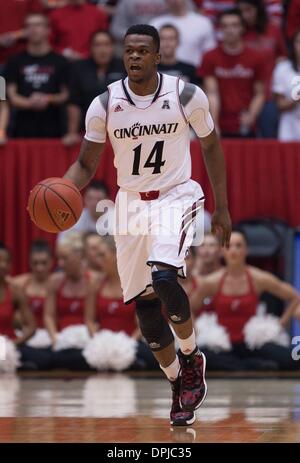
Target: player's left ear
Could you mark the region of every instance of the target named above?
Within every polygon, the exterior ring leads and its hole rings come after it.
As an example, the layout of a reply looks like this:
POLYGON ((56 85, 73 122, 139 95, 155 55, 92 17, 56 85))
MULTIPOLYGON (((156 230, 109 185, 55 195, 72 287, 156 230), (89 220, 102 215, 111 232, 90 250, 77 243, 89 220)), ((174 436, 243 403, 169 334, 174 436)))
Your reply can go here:
POLYGON ((160 63, 161 59, 161 54, 159 53, 157 53, 155 59, 155 64, 159 65, 158 64, 160 63))

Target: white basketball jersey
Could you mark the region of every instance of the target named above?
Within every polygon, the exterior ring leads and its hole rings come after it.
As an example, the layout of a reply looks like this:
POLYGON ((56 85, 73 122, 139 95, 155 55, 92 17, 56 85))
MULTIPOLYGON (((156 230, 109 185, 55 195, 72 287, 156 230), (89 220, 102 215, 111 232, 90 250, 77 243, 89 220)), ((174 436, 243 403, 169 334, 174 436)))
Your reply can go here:
MULTIPOLYGON (((121 188, 137 192, 143 192, 167 189, 187 181, 191 176, 190 135, 189 123, 194 127, 198 136, 206 136, 213 130, 213 123, 208 110, 207 98, 199 88, 190 84, 186 96, 180 101, 180 95, 187 84, 178 78, 164 74, 160 74, 159 85, 155 94, 147 107, 142 108, 137 106, 131 97, 125 81, 120 80, 108 86, 109 96, 106 114, 106 129, 114 151, 114 164, 117 170, 117 176, 118 184, 121 188)), ((96 139, 95 110, 92 109, 93 102, 85 120, 87 128, 85 137, 89 140, 103 142, 103 138, 96 139)), ((94 105, 99 106, 99 99, 94 105)), ((101 124, 97 125, 101 128, 101 124)))

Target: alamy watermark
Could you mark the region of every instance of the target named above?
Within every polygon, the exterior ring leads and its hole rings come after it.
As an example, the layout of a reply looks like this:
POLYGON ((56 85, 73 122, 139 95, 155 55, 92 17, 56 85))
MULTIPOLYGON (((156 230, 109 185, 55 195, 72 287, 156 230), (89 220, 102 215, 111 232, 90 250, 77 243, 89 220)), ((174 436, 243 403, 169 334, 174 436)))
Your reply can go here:
POLYGON ((295 336, 291 339, 291 343, 294 347, 295 346, 292 350, 291 353, 293 360, 298 361, 300 360, 300 336, 295 336))
POLYGON ((6 360, 6 340, 4 336, 0 336, 0 361, 2 361, 6 360))
POLYGON ((97 222, 96 228, 99 235, 130 235, 134 236, 143 235, 152 235, 161 236, 167 239, 184 236, 191 238, 194 246, 201 245, 204 235, 204 204, 203 200, 195 201, 191 207, 191 202, 177 200, 167 203, 160 204, 155 202, 129 198, 129 196, 125 190, 118 193, 118 199, 116 204, 110 200, 102 200, 97 205, 96 211, 101 214, 97 222))
POLYGON ((4 77, 2 76, 0 76, 0 101, 2 101, 6 100, 6 82, 4 77))

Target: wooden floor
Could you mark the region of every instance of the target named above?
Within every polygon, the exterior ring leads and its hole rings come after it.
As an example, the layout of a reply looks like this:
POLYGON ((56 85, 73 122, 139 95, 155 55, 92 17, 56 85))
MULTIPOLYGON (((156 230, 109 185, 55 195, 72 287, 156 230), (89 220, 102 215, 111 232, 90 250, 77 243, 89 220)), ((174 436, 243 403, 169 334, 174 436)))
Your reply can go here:
POLYGON ((0 442, 128 442, 132 443, 147 442, 155 443, 172 442, 176 443, 191 442, 256 442, 260 443, 275 442, 300 442, 300 378, 284 379, 240 379, 232 378, 222 379, 208 378, 208 395, 204 404, 197 412, 197 419, 193 427, 173 428, 169 425, 170 390, 167 381, 160 377, 129 376, 121 374, 100 374, 85 378, 69 379, 0 376, 0 442))

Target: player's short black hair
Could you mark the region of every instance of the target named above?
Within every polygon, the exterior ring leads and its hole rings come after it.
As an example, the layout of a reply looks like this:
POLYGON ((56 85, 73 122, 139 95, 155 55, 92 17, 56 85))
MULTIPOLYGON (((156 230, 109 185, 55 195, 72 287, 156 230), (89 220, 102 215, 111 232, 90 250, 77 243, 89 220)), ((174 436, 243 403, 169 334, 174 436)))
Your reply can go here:
POLYGON ((35 253, 45 252, 46 253, 51 257, 52 255, 51 249, 48 241, 46 240, 40 239, 36 239, 31 242, 30 250, 29 252, 30 256, 35 253))
POLYGON ((238 16, 239 17, 242 24, 244 25, 243 17, 242 16, 241 12, 239 8, 235 7, 236 8, 230 8, 226 9, 219 14, 217 20, 217 21, 219 24, 223 17, 230 15, 238 16))
POLYGON ((86 190, 93 189, 101 191, 104 191, 107 196, 109 195, 109 189, 107 185, 104 181, 100 180, 92 180, 87 187, 86 190))
POLYGON ((11 260, 12 256, 10 249, 5 245, 3 241, 0 241, 0 251, 2 251, 6 252, 10 260, 11 260))
POLYGON ((160 48, 160 39, 159 34, 156 28, 150 25, 144 24, 138 24, 130 27, 129 28, 126 33, 124 38, 129 35, 137 34, 138 35, 146 35, 152 37, 154 43, 156 48, 156 52, 158 53, 160 48))

